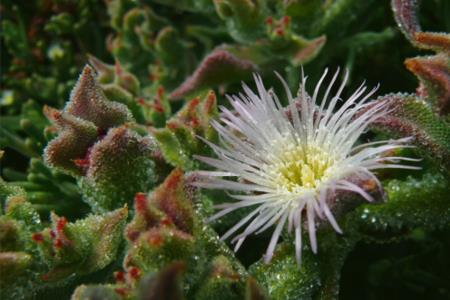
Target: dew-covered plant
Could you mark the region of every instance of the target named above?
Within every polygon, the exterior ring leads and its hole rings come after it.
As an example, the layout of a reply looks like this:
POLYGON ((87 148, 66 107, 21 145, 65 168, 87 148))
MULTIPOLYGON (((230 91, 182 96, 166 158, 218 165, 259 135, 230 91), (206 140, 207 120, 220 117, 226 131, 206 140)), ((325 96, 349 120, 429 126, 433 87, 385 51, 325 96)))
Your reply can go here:
POLYGON ((377 0, 288 1, 238 0, 113 0, 103 1, 45 0, 16 2, 2 1, 0 132, 1 161, 0 198, 0 299, 399 299, 444 299, 450 297, 449 275, 450 251, 450 56, 449 1, 377 0), (347 71, 327 73, 340 66, 347 71), (379 87, 369 91, 366 86, 379 87))
POLYGON ((336 209, 341 205, 339 192, 353 192, 371 203, 375 199, 366 192, 365 185, 374 184, 380 193, 383 187, 372 171, 384 168, 417 169, 417 167, 400 164, 399 161, 412 161, 416 159, 386 154, 404 148, 409 138, 371 142, 355 145, 362 134, 372 122, 389 113, 385 100, 375 104, 365 102, 372 96, 376 89, 364 95, 366 87, 362 86, 353 93, 336 112, 332 112, 338 102, 348 77, 347 73, 336 94, 328 99, 329 93, 339 72, 335 74, 318 106, 320 86, 327 74, 327 69, 316 87, 312 96, 308 95, 305 89, 306 76, 302 78, 297 97, 293 97, 285 81, 279 77, 285 87, 289 105, 285 108, 281 106, 279 98, 271 91, 267 91, 260 77, 255 76, 258 95, 244 85, 245 95, 229 97, 233 111, 223 107, 221 120, 224 126, 213 120, 212 125, 223 141, 224 147, 205 141, 215 152, 219 159, 197 156, 199 160, 218 169, 218 171, 198 171, 194 173, 198 178, 193 184, 198 187, 243 192, 247 194, 231 195, 237 202, 216 205, 222 210, 209 219, 214 220, 238 209, 252 206, 256 208, 225 233, 222 239, 226 239, 247 224, 245 230, 233 239, 236 252, 249 234, 262 232, 276 223, 264 260, 270 262, 283 227, 288 223, 288 232, 295 231, 296 261, 301 265, 301 240, 302 216, 306 216, 311 250, 317 252, 315 218, 327 219, 337 232, 343 233, 329 208, 336 209), (224 179, 237 176, 242 182, 224 179))

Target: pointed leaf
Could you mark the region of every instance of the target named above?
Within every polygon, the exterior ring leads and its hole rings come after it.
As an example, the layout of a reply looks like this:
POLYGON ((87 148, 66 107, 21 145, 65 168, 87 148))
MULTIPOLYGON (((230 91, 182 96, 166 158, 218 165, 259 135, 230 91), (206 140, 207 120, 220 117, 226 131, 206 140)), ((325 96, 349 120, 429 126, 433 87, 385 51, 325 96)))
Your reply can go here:
POLYGON ((86 159, 86 170, 85 177, 80 178, 79 183, 88 203, 92 206, 95 211, 107 211, 111 209, 123 206, 124 203, 131 202, 134 196, 137 192, 145 192, 149 190, 154 182, 155 176, 153 170, 154 164, 151 158, 151 154, 154 148, 153 142, 148 138, 142 138, 124 126, 109 130, 106 136, 92 147, 86 159))
POLYGON ((116 102, 108 101, 96 80, 94 73, 95 72, 90 66, 85 66, 76 85, 71 93, 70 100, 66 105, 64 112, 88 121, 90 121, 103 130, 120 125, 124 123, 132 120, 131 114, 124 105, 116 102))
POLYGON ((380 101, 386 101, 389 109, 389 113, 379 118, 372 123, 372 127, 377 128, 384 129, 396 135, 405 137, 410 136, 414 138, 413 142, 422 149, 422 153, 439 162, 444 166, 450 167, 449 161, 446 158, 450 156, 450 124, 433 113, 427 104, 421 99, 413 95, 395 94, 379 97, 374 104, 380 101))
POLYGON ((75 160, 84 158, 88 149, 98 138, 98 132, 96 126, 89 121, 83 120, 63 112, 58 111, 49 107, 45 106, 43 111, 46 115, 55 125, 60 134, 48 144, 44 151, 44 158, 47 164, 53 167, 55 167, 74 175, 80 175, 83 173, 81 168, 75 163, 75 160))
POLYGON ((196 91, 232 81, 237 81, 245 78, 249 76, 251 72, 257 70, 257 66, 251 61, 247 59, 242 59, 231 53, 225 49, 220 48, 216 48, 213 52, 206 56, 199 65, 194 73, 188 78, 176 89, 171 93, 170 98, 174 100, 180 99, 196 91))

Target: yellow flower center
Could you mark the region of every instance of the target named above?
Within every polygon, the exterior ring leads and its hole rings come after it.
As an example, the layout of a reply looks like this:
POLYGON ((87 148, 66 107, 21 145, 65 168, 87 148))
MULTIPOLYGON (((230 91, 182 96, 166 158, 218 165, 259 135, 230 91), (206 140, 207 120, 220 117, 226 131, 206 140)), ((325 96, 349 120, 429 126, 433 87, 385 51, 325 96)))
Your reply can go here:
POLYGON ((327 176, 331 168, 335 162, 335 156, 316 146, 297 146, 293 147, 289 147, 277 158, 281 161, 265 168, 272 176, 278 189, 291 193, 300 193, 309 190, 315 189, 327 176))

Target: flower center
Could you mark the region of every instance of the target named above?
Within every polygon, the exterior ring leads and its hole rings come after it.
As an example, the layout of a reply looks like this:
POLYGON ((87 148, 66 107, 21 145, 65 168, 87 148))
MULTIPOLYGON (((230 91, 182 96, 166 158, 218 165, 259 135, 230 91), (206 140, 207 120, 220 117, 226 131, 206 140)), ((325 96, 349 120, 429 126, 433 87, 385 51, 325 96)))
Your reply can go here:
POLYGON ((278 158, 278 162, 270 166, 269 168, 276 184, 279 189, 291 193, 300 193, 305 191, 315 189, 326 178, 331 166, 333 166, 335 162, 334 156, 320 148, 312 145, 303 147, 302 146, 288 147, 278 158))

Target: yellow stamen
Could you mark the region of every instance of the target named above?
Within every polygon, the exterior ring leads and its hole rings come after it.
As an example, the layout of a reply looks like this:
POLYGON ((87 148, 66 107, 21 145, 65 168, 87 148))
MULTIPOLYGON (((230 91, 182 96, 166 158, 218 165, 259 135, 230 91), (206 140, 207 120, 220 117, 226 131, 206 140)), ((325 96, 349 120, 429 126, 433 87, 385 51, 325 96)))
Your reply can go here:
POLYGON ((274 179, 275 183, 279 189, 292 193, 301 192, 307 189, 309 190, 314 189, 326 178, 328 171, 335 162, 335 156, 316 146, 310 146, 304 147, 300 146, 296 146, 282 153, 279 157, 279 163, 264 166, 264 171, 270 173, 274 179))

